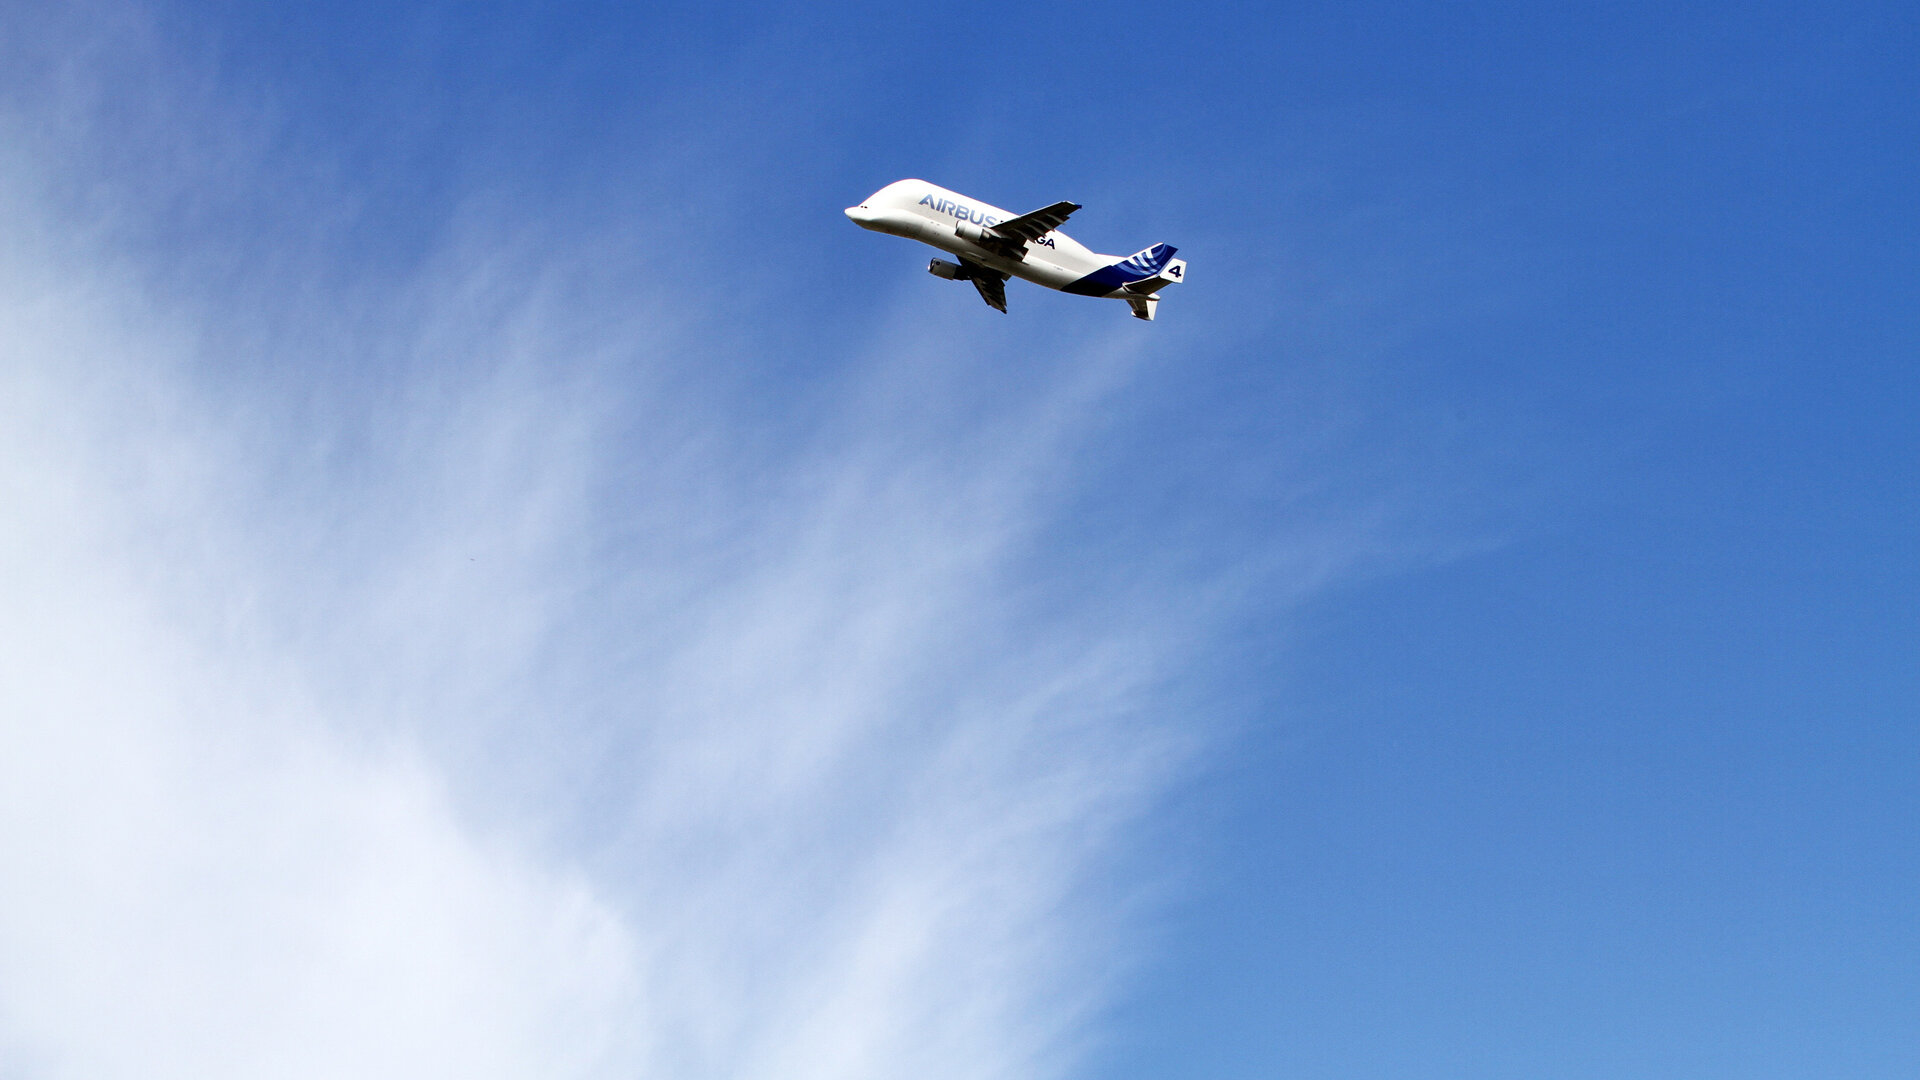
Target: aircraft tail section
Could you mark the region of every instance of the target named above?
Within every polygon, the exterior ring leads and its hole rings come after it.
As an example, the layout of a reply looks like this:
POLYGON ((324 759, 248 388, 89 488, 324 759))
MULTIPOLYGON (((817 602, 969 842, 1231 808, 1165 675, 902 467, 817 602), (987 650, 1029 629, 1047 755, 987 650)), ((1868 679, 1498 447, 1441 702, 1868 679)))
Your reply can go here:
POLYGON ((1156 292, 1164 286, 1184 281, 1187 262, 1174 257, 1176 248, 1161 242, 1124 259, 1117 259, 1082 278, 1062 287, 1063 291, 1076 294, 1127 299, 1138 318, 1152 319, 1153 306, 1134 300, 1158 299, 1156 292))
POLYGON ((1121 288, 1120 293, 1128 302, 1135 317, 1149 321, 1154 319, 1159 299, 1158 292, 1164 286, 1183 282, 1187 263, 1172 256, 1176 249, 1166 244, 1157 244, 1117 264, 1130 278, 1137 274, 1145 274, 1127 282, 1121 288))
POLYGON ((1154 293, 1164 286, 1183 282, 1186 264, 1183 260, 1172 260, 1163 268, 1151 276, 1132 281, 1122 287, 1124 292, 1144 295, 1154 293))
POLYGON ((1160 273, 1175 261, 1173 257, 1177 249, 1165 243, 1158 243, 1114 264, 1114 269, 1120 272, 1127 279, 1141 279, 1160 273))

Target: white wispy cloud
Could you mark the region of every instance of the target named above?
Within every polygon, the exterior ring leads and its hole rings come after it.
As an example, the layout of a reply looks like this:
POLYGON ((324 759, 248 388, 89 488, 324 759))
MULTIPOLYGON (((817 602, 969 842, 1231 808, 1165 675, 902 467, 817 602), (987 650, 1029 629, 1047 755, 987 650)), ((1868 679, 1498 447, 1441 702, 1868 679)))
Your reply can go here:
MULTIPOLYGON (((105 125, 101 110, 21 95, 6 123, 37 135, 0 180, 0 657, 0 1074, 25 1077, 422 1076, 1020 1077, 1061 1073, 1123 964, 1112 956, 1133 894, 1104 879, 1125 833, 1206 736, 1163 692, 1230 606, 1187 581, 1140 582, 1121 600, 1047 586, 1048 544, 1075 481, 1073 449, 1128 374, 1129 352, 1108 339, 1045 362, 1014 395, 969 391, 925 326, 895 325, 840 371, 838 401, 784 435, 750 431, 737 382, 700 377, 727 357, 669 316, 700 298, 683 286, 636 303, 568 270, 582 254, 502 227, 453 229, 437 256, 364 289, 323 243, 251 280, 169 275, 196 256, 121 244, 103 204, 46 197, 72 182, 125 182, 48 123, 105 125)), ((168 127, 120 133, 192 145, 207 121, 162 110, 168 127)), ((227 134, 216 155, 231 190, 249 166, 227 134)))

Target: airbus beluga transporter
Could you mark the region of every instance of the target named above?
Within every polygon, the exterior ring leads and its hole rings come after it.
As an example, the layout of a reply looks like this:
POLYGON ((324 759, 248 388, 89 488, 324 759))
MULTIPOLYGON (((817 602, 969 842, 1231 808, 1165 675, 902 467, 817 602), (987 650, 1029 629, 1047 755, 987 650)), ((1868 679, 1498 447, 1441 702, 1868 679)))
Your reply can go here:
POLYGON ((1056 229, 1081 205, 1062 201, 1024 215, 1014 214, 915 178, 892 183, 844 213, 862 228, 918 240, 959 257, 958 263, 933 259, 928 272, 945 279, 972 282, 987 305, 1005 313, 1005 283, 1011 275, 1071 294, 1124 299, 1138 319, 1153 320, 1161 287, 1183 281, 1187 262, 1173 257, 1176 249, 1162 242, 1126 258, 1093 252, 1056 229))

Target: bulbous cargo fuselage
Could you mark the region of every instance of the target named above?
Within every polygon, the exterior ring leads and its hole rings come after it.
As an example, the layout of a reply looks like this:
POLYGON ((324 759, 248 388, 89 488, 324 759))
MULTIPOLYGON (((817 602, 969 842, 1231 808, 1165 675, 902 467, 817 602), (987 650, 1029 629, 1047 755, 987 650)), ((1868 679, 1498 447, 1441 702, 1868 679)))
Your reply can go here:
POLYGON ((1005 309, 996 299, 1005 277, 1017 277, 1052 289, 1084 295, 1127 299, 1139 317, 1151 319, 1158 287, 1184 281, 1185 263, 1172 257, 1174 249, 1162 243, 1128 258, 1096 253, 1049 225, 1079 208, 1066 202, 1021 216, 918 179, 906 179, 888 185, 858 205, 844 210, 848 217, 865 229, 917 240, 960 258, 959 266, 937 262, 931 269, 938 276, 976 282, 990 305, 1005 309))

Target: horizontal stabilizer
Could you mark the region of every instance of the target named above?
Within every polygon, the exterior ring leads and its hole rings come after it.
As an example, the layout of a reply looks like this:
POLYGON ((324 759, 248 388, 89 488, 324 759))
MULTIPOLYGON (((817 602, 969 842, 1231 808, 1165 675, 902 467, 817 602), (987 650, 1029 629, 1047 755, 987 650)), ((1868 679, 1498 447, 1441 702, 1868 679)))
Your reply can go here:
POLYGON ((1183 282, 1187 263, 1183 260, 1171 259, 1155 275, 1127 284, 1124 288, 1125 292, 1146 295, 1157 293, 1163 286, 1183 282))

